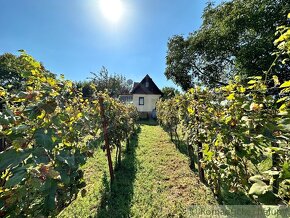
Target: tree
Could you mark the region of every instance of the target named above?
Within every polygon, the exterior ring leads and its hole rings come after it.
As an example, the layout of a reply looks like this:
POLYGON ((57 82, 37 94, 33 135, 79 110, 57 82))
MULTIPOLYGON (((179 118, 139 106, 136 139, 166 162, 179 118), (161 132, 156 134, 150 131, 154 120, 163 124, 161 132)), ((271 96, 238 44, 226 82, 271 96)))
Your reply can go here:
POLYGON ((172 87, 163 87, 165 88, 161 88, 163 89, 161 90, 163 94, 162 98, 165 99, 169 99, 175 97, 175 96, 180 94, 179 90, 176 89, 172 87))
POLYGON ((129 94, 131 87, 132 83, 130 82, 133 80, 128 80, 127 82, 126 78, 122 75, 115 74, 111 75, 110 75, 108 71, 105 67, 102 67, 99 73, 92 73, 93 77, 91 78, 91 82, 95 84, 97 91, 105 91, 107 90, 110 96, 113 97, 117 97, 122 94, 129 94))
MULTIPOLYGON (((233 76, 238 74, 243 77, 263 75, 263 71, 268 70, 276 57, 272 55, 275 50, 273 43, 277 26, 286 23, 286 19, 287 13, 290 9, 290 4, 289 0, 231 0, 233 1, 221 3, 218 7, 209 2, 202 15, 203 23, 200 29, 192 33, 186 38, 179 35, 174 36, 169 40, 166 60, 167 64, 165 74, 168 79, 171 79, 184 90, 191 88, 196 82, 200 81, 209 86, 215 86, 224 85, 233 76)), ((270 73, 275 72, 283 82, 289 78, 289 64, 283 65, 278 62, 270 73)))
POLYGON ((94 92, 93 88, 91 86, 92 82, 86 81, 80 81, 82 82, 77 82, 76 85, 78 89, 81 89, 84 98, 88 98, 93 96, 94 92))

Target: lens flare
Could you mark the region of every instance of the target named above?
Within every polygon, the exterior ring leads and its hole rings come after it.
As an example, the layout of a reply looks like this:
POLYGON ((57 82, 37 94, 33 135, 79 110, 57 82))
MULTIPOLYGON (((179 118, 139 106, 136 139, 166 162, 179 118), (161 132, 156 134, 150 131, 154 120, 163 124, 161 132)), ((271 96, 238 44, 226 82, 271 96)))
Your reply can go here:
POLYGON ((123 4, 121 0, 100 0, 100 8, 102 13, 105 18, 111 22, 116 23, 120 20, 124 12, 124 8, 123 4))

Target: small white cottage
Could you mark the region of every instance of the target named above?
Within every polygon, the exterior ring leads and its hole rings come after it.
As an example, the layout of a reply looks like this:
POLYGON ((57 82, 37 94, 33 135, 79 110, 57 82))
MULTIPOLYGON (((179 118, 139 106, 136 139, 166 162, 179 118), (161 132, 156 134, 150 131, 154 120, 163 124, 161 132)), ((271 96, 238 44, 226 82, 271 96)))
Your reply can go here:
POLYGON ((132 102, 137 108, 137 110, 143 114, 147 114, 149 117, 154 109, 155 110, 157 100, 162 96, 162 92, 161 91, 150 77, 148 73, 140 83, 134 82, 133 88, 132 89, 130 93, 132 95, 126 95, 120 96, 120 100, 127 103, 132 102))

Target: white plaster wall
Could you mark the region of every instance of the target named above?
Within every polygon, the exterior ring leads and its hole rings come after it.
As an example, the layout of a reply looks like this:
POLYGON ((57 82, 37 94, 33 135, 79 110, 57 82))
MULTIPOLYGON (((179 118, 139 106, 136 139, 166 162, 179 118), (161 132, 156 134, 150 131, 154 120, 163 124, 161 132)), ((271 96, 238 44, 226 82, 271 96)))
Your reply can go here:
POLYGON ((156 104, 157 100, 162 96, 160 95, 155 95, 137 94, 133 94, 133 104, 138 108, 136 109, 140 112, 152 112, 152 111, 156 106, 156 104), (144 97, 144 105, 139 105, 139 97, 144 97))

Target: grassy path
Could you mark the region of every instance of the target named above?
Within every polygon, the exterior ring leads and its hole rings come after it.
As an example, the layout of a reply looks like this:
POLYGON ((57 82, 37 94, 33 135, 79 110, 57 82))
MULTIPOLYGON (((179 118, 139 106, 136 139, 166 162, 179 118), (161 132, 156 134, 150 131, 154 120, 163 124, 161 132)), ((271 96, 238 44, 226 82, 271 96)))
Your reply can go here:
POLYGON ((189 169, 187 157, 176 150, 174 144, 170 142, 168 135, 158 126, 141 125, 141 130, 139 134, 127 150, 123 152, 122 166, 116 169, 116 179, 110 193, 108 173, 105 154, 100 150, 97 151, 95 157, 90 159, 84 167, 85 171, 85 179, 87 183, 87 193, 85 197, 78 196, 76 200, 59 215, 59 217, 163 217, 185 217, 187 208, 193 205, 217 204, 212 194, 204 185, 199 182, 198 177, 189 169))

